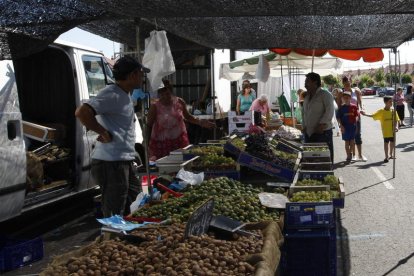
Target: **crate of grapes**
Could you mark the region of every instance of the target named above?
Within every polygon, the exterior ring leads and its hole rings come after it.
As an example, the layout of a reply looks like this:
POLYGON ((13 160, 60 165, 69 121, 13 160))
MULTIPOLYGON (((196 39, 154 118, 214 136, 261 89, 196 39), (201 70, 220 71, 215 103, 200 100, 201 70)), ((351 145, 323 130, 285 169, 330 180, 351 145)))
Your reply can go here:
POLYGON ((313 179, 322 180, 328 175, 332 175, 335 173, 331 170, 323 170, 325 171, 319 170, 320 171, 312 170, 304 170, 300 169, 302 170, 298 170, 299 174, 299 180, 304 179, 313 179))
POLYGON ((332 201, 335 208, 344 208, 345 195, 345 191, 342 179, 336 177, 332 174, 327 174, 323 179, 310 178, 302 177, 305 176, 301 174, 301 171, 298 171, 292 184, 289 189, 289 194, 291 197, 294 193, 301 192, 312 192, 325 191, 329 192, 332 201))
POLYGON ((195 157, 191 163, 188 163, 185 169, 195 172, 204 172, 205 179, 220 177, 224 176, 230 178, 237 180, 240 180, 240 167, 232 158, 219 155, 215 154, 206 155, 195 157))
POLYGON ((331 162, 330 153, 329 149, 326 143, 315 143, 313 144, 304 144, 302 153, 303 161, 304 162, 331 162))
POLYGON ((225 152, 230 154, 233 157, 238 158, 241 151, 244 151, 246 146, 243 138, 240 138, 234 135, 235 136, 230 137, 224 145, 224 150, 225 152))
POLYGON ((188 145, 187 147, 183 148, 183 158, 185 161, 193 158, 197 156, 201 156, 209 154, 214 154, 223 155, 224 151, 223 146, 222 144, 210 144, 204 143, 206 144, 192 145, 188 145))
POLYGON ((307 177, 307 175, 303 175, 300 170, 298 170, 295 175, 293 182, 289 189, 289 194, 291 195, 296 192, 301 191, 319 191, 317 190, 326 191, 330 192, 330 186, 318 178, 307 177))
POLYGON ((276 163, 276 161, 268 161, 245 152, 241 152, 239 156, 238 162, 239 164, 260 172, 283 179, 289 182, 293 181, 296 171, 299 167, 300 159, 298 158, 295 163, 289 163, 283 159, 277 159, 279 163, 276 163), (287 162, 285 163, 281 162, 287 162))
POLYGON ((287 229, 308 228, 331 228, 335 226, 333 201, 329 201, 329 192, 325 191, 311 192, 303 192, 294 193, 290 200, 298 200, 298 202, 286 202, 285 219, 285 226, 287 229))

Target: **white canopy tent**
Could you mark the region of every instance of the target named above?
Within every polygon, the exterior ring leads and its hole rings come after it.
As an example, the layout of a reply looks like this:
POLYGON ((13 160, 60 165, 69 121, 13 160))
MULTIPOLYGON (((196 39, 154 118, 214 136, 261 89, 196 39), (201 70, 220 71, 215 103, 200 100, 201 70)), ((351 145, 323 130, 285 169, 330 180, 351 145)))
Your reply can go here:
MULTIPOLYGON (((342 66, 342 62, 339 58, 329 57, 314 57, 301 55, 293 52, 286 56, 278 55, 272 60, 268 61, 270 69, 270 74, 269 79, 265 82, 258 81, 258 88, 257 95, 267 95, 270 104, 276 102, 278 97, 284 94, 288 102, 292 104, 291 97, 291 89, 304 88, 305 75, 312 71, 323 76, 331 74, 334 75, 342 74, 343 70, 342 66)), ((256 72, 258 69, 258 64, 250 64, 243 60, 233 61, 233 63, 240 63, 242 65, 231 68, 230 63, 222 63, 220 66, 220 79, 226 79, 230 81, 238 81, 240 82, 244 79, 255 79, 256 72)))
MULTIPOLYGON (((270 68, 270 77, 281 77, 281 75, 289 75, 291 69, 295 69, 300 74, 305 74, 311 71, 312 65, 313 62, 313 72, 320 74, 322 76, 331 74, 335 75, 343 73, 342 62, 339 58, 327 57, 314 57, 304 56, 293 52, 285 56, 278 55, 275 59, 268 61, 270 68)), ((226 79, 230 81, 236 81, 242 79, 246 73, 250 75, 254 76, 258 67, 258 64, 252 64, 244 63, 243 65, 232 68, 230 67, 230 63, 222 63, 220 66, 220 79, 226 79)))

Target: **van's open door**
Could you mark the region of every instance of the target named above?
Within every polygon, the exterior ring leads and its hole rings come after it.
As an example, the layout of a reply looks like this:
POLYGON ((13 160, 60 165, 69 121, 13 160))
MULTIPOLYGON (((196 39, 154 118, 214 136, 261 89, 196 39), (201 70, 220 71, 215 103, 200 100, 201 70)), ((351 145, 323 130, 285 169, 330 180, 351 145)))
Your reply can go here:
POLYGON ((0 222, 19 214, 23 208, 26 188, 26 154, 24 145, 22 125, 22 119, 20 111, 17 89, 12 61, 0 61, 0 222))

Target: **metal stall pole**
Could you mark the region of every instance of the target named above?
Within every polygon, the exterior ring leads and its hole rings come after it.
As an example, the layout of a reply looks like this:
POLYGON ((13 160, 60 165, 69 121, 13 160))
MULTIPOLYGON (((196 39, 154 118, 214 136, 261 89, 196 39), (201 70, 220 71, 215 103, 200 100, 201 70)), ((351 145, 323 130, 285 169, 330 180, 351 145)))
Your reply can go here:
MULTIPOLYGON (((149 157, 149 130, 147 124, 147 118, 149 110, 150 104, 150 99, 147 87, 148 83, 147 75, 148 74, 144 73, 144 80, 145 80, 143 89, 144 93, 147 93, 145 100, 141 100, 142 108, 143 135, 144 147, 144 151, 145 161, 144 159, 146 169, 147 183, 148 191, 151 199, 152 194, 152 190, 150 174, 149 157)), ((140 35, 140 30, 139 26, 140 20, 136 20, 136 42, 137 58, 141 63, 140 35)))
MULTIPOLYGON (((214 123, 216 123, 216 117, 215 102, 216 104, 215 97, 215 84, 214 80, 215 76, 214 75, 214 64, 215 66, 214 59, 214 49, 212 49, 210 54, 211 60, 211 73, 210 71, 211 79, 211 84, 212 102, 212 110, 214 123)), ((213 139, 216 140, 216 134, 217 136, 216 129, 217 128, 214 128, 213 133, 213 139)))
MULTIPOLYGON (((394 85, 395 93, 393 99, 393 105, 394 109, 392 113, 392 122, 393 132, 394 142, 393 157, 394 155, 393 164, 393 178, 395 178, 396 166, 396 132, 395 128, 396 108, 396 98, 395 98, 397 87, 397 83, 396 81, 394 85)), ((396 76, 397 53, 396 47, 395 49, 394 47, 393 50, 395 62, 394 66, 395 70, 394 71, 396 76)), ((390 76, 392 80, 393 78, 392 73, 390 76)))
POLYGON ((400 52, 399 50, 397 51, 398 55, 398 61, 399 77, 399 85, 402 86, 402 78, 401 69, 400 56, 400 52))

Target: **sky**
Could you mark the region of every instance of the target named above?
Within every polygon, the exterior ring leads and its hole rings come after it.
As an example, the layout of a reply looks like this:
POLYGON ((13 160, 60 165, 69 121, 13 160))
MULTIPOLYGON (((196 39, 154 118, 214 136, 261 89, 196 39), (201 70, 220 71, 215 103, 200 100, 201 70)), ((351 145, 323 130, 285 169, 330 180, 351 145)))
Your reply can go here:
POLYGON ((64 40, 68 42, 71 42, 90 47, 98 50, 102 52, 106 57, 111 58, 115 52, 119 52, 119 44, 97 35, 84 31, 78 28, 74 28, 60 35, 58 39, 64 40))
MULTIPOLYGON (((119 52, 119 43, 115 43, 109 40, 93 34, 82 30, 78 28, 75 28, 63 34, 58 38, 60 39, 91 47, 96 49, 102 51, 106 57, 112 57, 115 52, 119 52)), ((383 66, 387 66, 389 62, 389 49, 383 49, 384 55, 384 60, 380 62, 372 63, 366 63, 362 61, 349 61, 343 60, 343 70, 353 70, 362 69, 377 68, 383 66)), ((397 48, 399 52, 400 56, 400 64, 410 63, 414 63, 414 41, 404 43, 397 48)), ((394 55, 391 55, 392 60, 392 64, 394 64, 394 55)))

